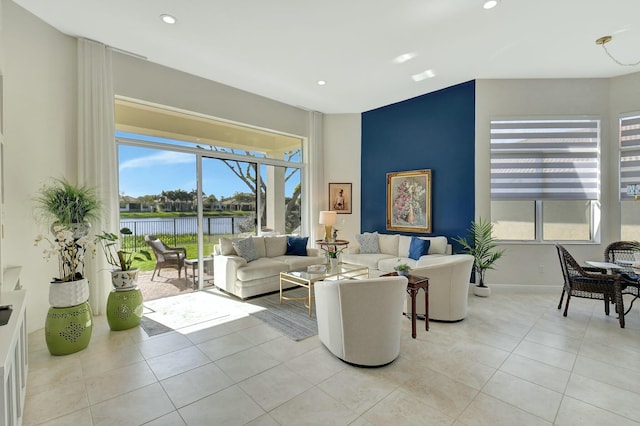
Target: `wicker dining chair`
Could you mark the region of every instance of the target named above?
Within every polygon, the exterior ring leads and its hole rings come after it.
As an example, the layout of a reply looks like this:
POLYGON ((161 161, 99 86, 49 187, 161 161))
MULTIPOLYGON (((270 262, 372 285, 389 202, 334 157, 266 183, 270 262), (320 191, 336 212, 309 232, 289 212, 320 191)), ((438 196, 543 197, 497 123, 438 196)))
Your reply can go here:
POLYGON ((621 290, 621 279, 620 274, 607 274, 606 271, 599 268, 585 267, 580 266, 569 252, 561 244, 556 244, 556 246, 564 278, 564 285, 558 308, 561 309, 562 303, 565 293, 567 297, 563 314, 566 318, 571 297, 575 297, 604 300, 605 315, 609 315, 609 302, 615 303, 616 310, 621 328, 625 327, 624 314, 624 308, 621 290))
POLYGON ((640 261, 636 261, 636 257, 640 255, 640 243, 636 241, 617 241, 610 244, 605 248, 604 255, 605 262, 615 263, 620 265, 621 281, 621 291, 624 296, 626 294, 634 296, 625 314, 626 315, 631 309, 634 302, 640 295, 640 274, 632 268, 633 263, 640 263, 640 261))

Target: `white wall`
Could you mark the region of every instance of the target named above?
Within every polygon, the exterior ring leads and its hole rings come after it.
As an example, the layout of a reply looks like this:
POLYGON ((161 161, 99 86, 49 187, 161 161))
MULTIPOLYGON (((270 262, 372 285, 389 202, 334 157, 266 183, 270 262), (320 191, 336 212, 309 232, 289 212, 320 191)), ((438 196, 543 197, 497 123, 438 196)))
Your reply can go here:
POLYGON ((169 106, 268 129, 305 137, 309 136, 307 111, 279 102, 156 64, 127 55, 115 53, 113 57, 114 91, 118 95, 169 106))
POLYGON ((339 229, 338 238, 355 241, 354 235, 360 232, 361 202, 360 180, 361 172, 361 114, 330 114, 324 116, 324 175, 325 181, 324 192, 318 195, 323 199, 323 209, 329 209, 328 188, 328 183, 352 183, 352 214, 339 214, 335 228, 339 229))
POLYGON ((28 293, 28 325, 30 331, 43 327, 48 307, 48 286, 51 278, 58 275, 56 262, 46 262, 41 255, 41 248, 34 246, 34 238, 40 233, 46 232, 45 226, 36 224, 33 197, 44 182, 49 182, 50 177, 65 177, 73 181, 76 177, 76 40, 62 34, 25 11, 10 0, 2 0, 2 50, 4 58, 5 152, 5 190, 4 221, 5 237, 2 263, 4 267, 22 265, 21 283, 28 293))
MULTIPOLYGON (((536 80, 477 80, 476 88, 476 216, 490 217, 489 144, 489 121, 495 118, 522 118, 578 117, 583 116, 598 117, 602 120, 601 191, 602 212, 601 244, 566 244, 578 262, 602 258, 605 245, 619 238, 619 207, 617 191, 617 158, 618 153, 617 126, 617 113, 625 111, 640 110, 640 73, 613 79, 558 79, 536 80)), ((505 244, 508 253, 497 263, 497 271, 487 271, 488 284, 561 284, 562 278, 554 244, 505 244)))

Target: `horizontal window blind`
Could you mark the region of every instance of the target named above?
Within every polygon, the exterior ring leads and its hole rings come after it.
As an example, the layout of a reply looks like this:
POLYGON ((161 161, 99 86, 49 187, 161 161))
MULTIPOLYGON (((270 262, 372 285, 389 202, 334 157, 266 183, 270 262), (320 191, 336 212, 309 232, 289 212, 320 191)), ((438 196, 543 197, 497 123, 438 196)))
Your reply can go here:
POLYGON ((634 195, 627 195, 627 184, 640 184, 640 116, 620 118, 620 185, 621 199, 633 199, 634 195))
POLYGON ((491 198, 495 200, 516 199, 574 199, 595 200, 599 199, 599 120, 506 120, 491 122, 490 128, 491 134, 491 198))

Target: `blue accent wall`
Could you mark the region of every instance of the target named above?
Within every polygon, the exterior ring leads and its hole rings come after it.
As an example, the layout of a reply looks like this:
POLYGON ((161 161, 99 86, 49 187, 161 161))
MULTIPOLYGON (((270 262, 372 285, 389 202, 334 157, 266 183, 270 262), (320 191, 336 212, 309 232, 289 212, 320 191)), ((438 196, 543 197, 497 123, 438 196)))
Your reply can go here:
MULTIPOLYGON (((386 173, 424 169, 431 169, 432 179, 431 215, 431 235, 443 235, 448 237, 465 236, 475 215, 475 172, 474 168, 475 132, 475 80, 366 112, 362 114, 361 199, 362 204, 361 221, 361 232, 372 232, 399 233, 386 230, 386 173)), ((459 248, 454 243, 454 252, 459 248)))

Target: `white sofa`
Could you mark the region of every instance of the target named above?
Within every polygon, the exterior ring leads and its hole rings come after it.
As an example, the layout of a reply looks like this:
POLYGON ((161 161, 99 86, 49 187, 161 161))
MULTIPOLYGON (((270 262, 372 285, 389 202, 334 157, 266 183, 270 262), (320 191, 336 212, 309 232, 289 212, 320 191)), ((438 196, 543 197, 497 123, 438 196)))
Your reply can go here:
MULTIPOLYGON (((310 265, 327 263, 325 258, 318 249, 306 248, 306 256, 292 255, 287 255, 287 236, 260 236, 252 237, 258 258, 250 262, 238 255, 233 246, 234 239, 221 238, 219 244, 214 245, 214 283, 217 287, 242 299, 279 290, 279 273, 304 268, 310 265)), ((286 289, 294 285, 285 285, 286 289)))
POLYGON ((408 278, 399 276, 370 279, 323 281, 315 283, 314 287, 319 340, 335 355, 346 362, 363 366, 378 366, 390 363, 398 357, 400 348, 402 313, 408 278))
POLYGON ((378 253, 361 253, 360 246, 356 243, 352 243, 347 251, 341 255, 343 262, 367 266, 373 275, 376 275, 376 269, 383 273, 394 271, 394 267, 401 263, 405 263, 413 269, 414 268, 425 266, 436 263, 438 258, 451 255, 452 251, 452 247, 448 242, 447 238, 443 236, 427 237, 417 237, 421 239, 430 241, 430 245, 428 254, 421 256, 417 261, 408 257, 412 237, 403 235, 378 233, 366 234, 363 235, 377 235, 378 245, 379 250, 378 253))
MULTIPOLYGON (((464 319, 467 313, 469 286, 474 257, 467 254, 456 254, 451 256, 441 257, 437 260, 438 263, 413 269, 410 273, 429 278, 429 318, 434 320, 447 321, 458 321, 464 319)), ((416 298, 416 314, 425 316, 425 303, 423 295, 420 291, 416 298)), ((408 295, 405 313, 411 306, 410 297, 408 295)))

